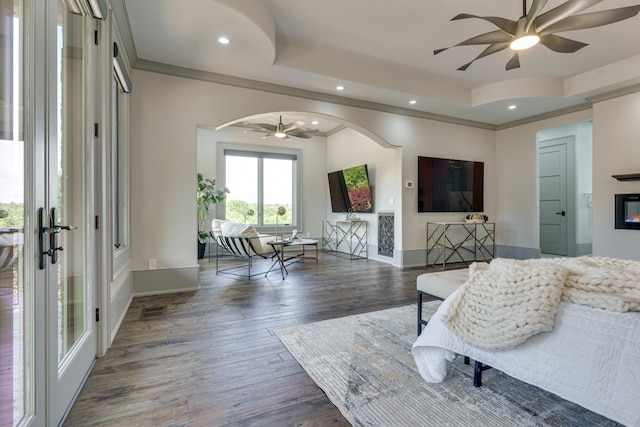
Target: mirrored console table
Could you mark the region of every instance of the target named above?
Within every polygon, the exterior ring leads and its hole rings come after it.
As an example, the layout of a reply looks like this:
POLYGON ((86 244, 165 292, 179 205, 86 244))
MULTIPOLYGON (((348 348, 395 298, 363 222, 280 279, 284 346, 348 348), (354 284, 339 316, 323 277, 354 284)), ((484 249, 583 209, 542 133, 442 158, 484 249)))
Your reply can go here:
POLYGON ((328 252, 349 257, 349 259, 365 259, 368 257, 367 246, 367 222, 362 220, 333 220, 323 219, 322 237, 323 248, 328 252))
POLYGON ((485 222, 478 223, 456 222, 427 222, 427 265, 441 265, 444 271, 447 263, 462 263, 468 265, 476 261, 489 261, 495 257, 495 223, 485 222))

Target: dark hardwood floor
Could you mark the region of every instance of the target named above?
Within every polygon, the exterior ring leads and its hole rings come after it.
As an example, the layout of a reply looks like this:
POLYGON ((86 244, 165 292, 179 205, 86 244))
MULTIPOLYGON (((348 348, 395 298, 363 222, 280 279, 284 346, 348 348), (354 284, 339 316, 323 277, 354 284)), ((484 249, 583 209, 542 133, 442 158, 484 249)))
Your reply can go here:
POLYGON ((416 279, 426 268, 402 269, 371 260, 350 260, 320 252, 318 262, 307 260, 291 265, 285 281, 277 271, 266 279, 261 275, 250 280, 215 274, 215 263, 201 262, 201 289, 196 292, 135 298, 112 346, 104 357, 99 359, 66 419, 65 426, 216 426, 228 425, 249 426, 344 426, 349 424, 282 345, 273 331, 279 328, 416 303, 416 279), (152 320, 141 320, 141 310, 167 305, 166 316, 150 316, 152 320))

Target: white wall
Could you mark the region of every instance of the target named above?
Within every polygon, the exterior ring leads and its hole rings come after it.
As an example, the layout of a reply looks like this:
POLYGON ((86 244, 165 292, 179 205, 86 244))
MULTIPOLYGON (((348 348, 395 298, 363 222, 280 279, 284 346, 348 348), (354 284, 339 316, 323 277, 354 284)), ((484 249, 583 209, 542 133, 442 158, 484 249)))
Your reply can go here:
MULTIPOLYGON (((417 156, 432 156, 485 162, 485 212, 497 225, 496 239, 503 256, 536 256, 539 252, 537 189, 536 133, 545 129, 592 120, 594 156, 593 173, 594 254, 639 257, 631 250, 638 247, 640 232, 613 230, 613 195, 617 192, 640 192, 640 183, 620 183, 611 178, 612 174, 638 172, 638 136, 640 132, 639 93, 597 103, 593 110, 585 110, 494 132, 481 129, 301 98, 135 70, 133 76, 136 91, 132 99, 132 132, 131 136, 132 176, 132 270, 147 270, 148 258, 157 258, 159 268, 181 269, 196 266, 196 247, 195 243, 196 215, 193 191, 197 166, 197 127, 216 126, 251 115, 279 111, 298 111, 326 117, 352 128, 382 146, 401 147, 395 153, 394 185, 401 189, 387 190, 376 198, 384 201, 391 194, 401 194, 401 205, 395 204, 401 217, 396 241, 402 257, 401 266, 424 265, 427 221, 452 221, 462 219, 462 214, 417 214, 416 189, 405 189, 401 183, 417 180, 417 156)), ((324 206, 316 217, 308 217, 309 227, 317 227, 329 206, 324 206)), ((326 182, 326 172, 336 159, 327 155, 321 182, 326 182)), ((323 201, 327 199, 326 188, 318 190, 323 201)), ((358 145, 367 143, 358 137, 358 145)))
MULTIPOLYGON (((402 152, 402 148, 388 148, 382 147, 364 135, 352 129, 345 129, 327 138, 326 155, 327 173, 363 164, 367 165, 373 199, 374 213, 357 213, 357 217, 367 221, 369 256, 370 258, 399 265, 401 257, 397 254, 392 258, 381 256, 377 254, 378 232, 378 211, 394 212, 395 230, 395 248, 403 247, 400 234, 402 215, 400 209, 402 205, 402 197, 400 175, 395 172, 401 168, 400 158, 397 154, 402 152)), ((326 219, 344 219, 344 215, 340 213, 332 213, 329 193, 327 190, 325 200, 326 219)), ((329 187, 325 176, 325 187, 329 187)))
POLYGON ((539 256, 539 224, 537 164, 537 133, 543 130, 591 120, 591 110, 585 110, 502 130, 496 132, 497 200, 496 237, 500 247, 499 256, 510 256, 518 258, 539 256))
POLYGON ((576 197, 574 201, 577 213, 576 234, 576 245, 592 245, 593 239, 593 209, 592 205, 593 183, 593 138, 592 121, 588 121, 577 124, 576 143, 576 197))
POLYGON ((614 197, 616 193, 640 193, 640 181, 620 182, 614 179, 611 175, 636 173, 640 172, 640 92, 630 95, 596 103, 593 108, 594 158, 593 214, 594 218, 594 255, 616 257, 626 259, 640 260, 640 230, 618 230, 614 228, 614 197))
MULTIPOLYGON (((497 170, 496 159, 495 132, 481 129, 460 126, 439 122, 414 121, 407 117, 407 127, 408 137, 403 149, 402 169, 403 173, 402 182, 409 180, 417 184, 417 156, 425 156, 484 162, 484 212, 491 222, 497 221, 498 212, 496 208, 498 199, 496 175, 497 170)), ((411 266, 426 265, 426 222, 463 221, 466 213, 417 213, 417 186, 412 189, 403 188, 403 258, 402 266, 411 266)))
MULTIPOLYGON (((131 159, 132 169, 132 270, 147 271, 149 258, 157 258, 158 269, 196 268, 196 210, 194 198, 197 164, 197 128, 204 126, 218 126, 247 116, 276 111, 298 111, 326 117, 352 128, 383 146, 402 147, 402 155, 395 154, 393 162, 402 166, 396 169, 394 181, 417 180, 417 155, 435 156, 485 162, 485 213, 493 219, 497 214, 496 172, 494 132, 481 129, 302 98, 142 71, 133 70, 135 93, 132 99, 131 159)), ((415 190, 400 189, 402 196, 401 205, 395 204, 402 212, 399 233, 401 244, 396 248, 403 251, 402 265, 424 265, 426 248, 426 220, 460 220, 463 214, 418 214, 415 190)), ((309 228, 321 221, 309 217, 309 228)), ((326 206, 319 211, 324 216, 328 210, 326 206)), ((305 197, 316 197, 312 192, 306 192, 305 197)), ((324 189, 321 199, 328 200, 324 189)), ((326 183, 326 173, 321 180, 326 183)))
POLYGON ((593 210, 590 203, 592 193, 593 151, 592 124, 591 120, 582 122, 545 129, 538 132, 538 142, 553 140, 570 136, 574 137, 573 151, 574 161, 574 176, 567 178, 574 180, 566 187, 573 190, 573 194, 567 195, 570 199, 566 202, 571 203, 571 210, 574 214, 574 230, 568 235, 573 239, 569 242, 568 255, 577 255, 591 254, 592 236, 593 210))

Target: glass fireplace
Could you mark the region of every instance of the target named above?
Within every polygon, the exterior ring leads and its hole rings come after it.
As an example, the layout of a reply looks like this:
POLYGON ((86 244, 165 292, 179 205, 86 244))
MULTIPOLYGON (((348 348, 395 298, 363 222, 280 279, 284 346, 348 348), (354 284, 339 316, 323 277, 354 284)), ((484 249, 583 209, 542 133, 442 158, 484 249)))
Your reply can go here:
POLYGON ((640 230, 640 194, 615 194, 615 229, 633 229, 640 230))

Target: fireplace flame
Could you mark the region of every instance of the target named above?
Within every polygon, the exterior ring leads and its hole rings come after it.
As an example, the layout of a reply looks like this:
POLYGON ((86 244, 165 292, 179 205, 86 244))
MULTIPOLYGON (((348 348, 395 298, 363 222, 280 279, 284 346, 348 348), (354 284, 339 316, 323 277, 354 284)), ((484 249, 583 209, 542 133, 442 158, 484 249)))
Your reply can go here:
POLYGON ((640 214, 635 214, 637 215, 632 215, 631 217, 626 220, 626 222, 640 223, 640 214))

